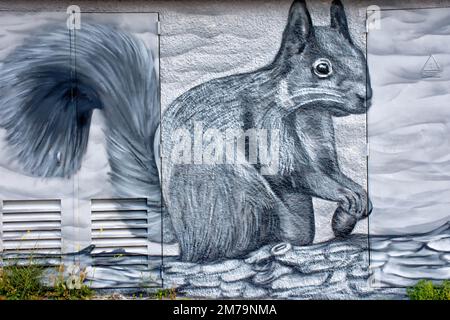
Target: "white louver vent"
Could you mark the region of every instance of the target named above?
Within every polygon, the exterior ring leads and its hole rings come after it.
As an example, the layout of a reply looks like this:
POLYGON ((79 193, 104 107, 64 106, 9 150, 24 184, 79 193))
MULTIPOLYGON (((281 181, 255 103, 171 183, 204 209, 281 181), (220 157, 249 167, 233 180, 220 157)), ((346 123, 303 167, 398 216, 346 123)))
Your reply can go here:
POLYGON ((92 253, 92 261, 91 266, 88 270, 88 280, 92 288, 138 288, 161 286, 160 273, 161 258, 159 254, 160 250, 156 250, 157 254, 155 255, 156 245, 151 243, 148 238, 149 231, 148 214, 150 207, 146 199, 134 199, 91 199, 91 228, 92 244, 96 246, 92 253))
POLYGON ((123 251, 127 253, 144 255, 147 256, 149 252, 148 245, 148 228, 147 213, 148 207, 146 199, 95 199, 91 201, 92 237, 92 242, 95 246, 93 253, 123 251))
POLYGON ((5 253, 30 253, 38 255, 45 254, 53 254, 57 255, 61 254, 61 200, 3 200, 2 211, 3 251, 5 253))

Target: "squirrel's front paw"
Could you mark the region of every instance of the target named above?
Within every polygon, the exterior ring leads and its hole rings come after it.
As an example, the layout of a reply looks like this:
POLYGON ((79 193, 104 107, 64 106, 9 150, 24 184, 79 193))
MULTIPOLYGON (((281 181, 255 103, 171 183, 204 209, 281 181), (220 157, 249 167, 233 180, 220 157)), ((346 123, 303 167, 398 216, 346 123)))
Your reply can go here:
POLYGON ((366 218, 372 212, 372 204, 365 191, 363 188, 360 188, 356 190, 344 189, 339 191, 341 191, 339 202, 338 200, 339 205, 334 214, 332 220, 332 228, 336 237, 344 237, 350 234, 359 220, 366 218))
POLYGON ((367 194, 361 187, 360 190, 342 189, 339 198, 338 202, 341 209, 345 212, 349 214, 358 220, 362 219, 368 216, 372 210, 372 205, 369 199, 368 202, 367 194))

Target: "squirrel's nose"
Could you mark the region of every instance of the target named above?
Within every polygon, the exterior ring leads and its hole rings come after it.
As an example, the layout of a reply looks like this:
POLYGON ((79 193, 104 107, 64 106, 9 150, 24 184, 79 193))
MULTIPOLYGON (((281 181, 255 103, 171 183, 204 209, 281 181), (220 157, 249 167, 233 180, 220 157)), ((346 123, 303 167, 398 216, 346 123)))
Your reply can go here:
POLYGON ((370 101, 372 97, 373 93, 371 87, 369 86, 367 86, 364 91, 365 92, 358 93, 356 94, 359 99, 362 100, 370 101))

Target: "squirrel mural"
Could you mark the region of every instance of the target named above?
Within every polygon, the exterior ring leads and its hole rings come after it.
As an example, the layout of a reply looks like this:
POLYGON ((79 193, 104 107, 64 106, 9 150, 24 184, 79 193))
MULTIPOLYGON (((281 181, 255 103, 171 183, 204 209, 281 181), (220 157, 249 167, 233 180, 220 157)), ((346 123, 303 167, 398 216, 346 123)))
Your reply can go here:
MULTIPOLYGON (((0 125, 4 130, 15 163, 25 174, 40 177, 69 177, 79 170, 86 150, 92 113, 96 108, 104 115, 106 137, 112 184, 121 191, 134 190, 153 201, 163 203, 164 239, 179 242, 182 261, 200 262, 240 257, 265 244, 283 241, 298 245, 308 245, 314 241, 315 225, 312 198, 316 197, 339 203, 331 222, 335 235, 340 237, 350 234, 356 223, 370 214, 370 204, 365 189, 343 174, 338 163, 332 118, 366 113, 371 93, 364 54, 354 44, 350 36, 344 9, 341 1, 333 1, 331 8, 331 25, 327 27, 314 27, 304 1, 293 1, 279 51, 271 63, 255 71, 211 80, 191 89, 172 102, 164 114, 159 129, 158 83, 151 54, 140 40, 124 32, 95 25, 83 25, 76 38, 77 57, 75 82, 71 70, 67 31, 48 30, 19 47, 2 62, 0 80, 0 125), (225 145, 231 141, 217 137, 226 132, 239 132, 232 136, 232 145, 244 135, 244 143, 235 149, 239 163, 224 163, 219 156, 230 155, 225 145), (268 149, 274 151, 265 157, 271 161, 262 163, 262 148, 253 149, 251 131, 269 139, 268 149), (199 131, 203 145, 206 140, 206 153, 198 154, 196 148, 199 131), (269 170, 267 162, 276 170, 269 170)), ((150 213, 149 222, 156 227, 149 236, 149 240, 161 240, 160 214, 150 213)))
POLYGON ((291 7, 279 51, 272 63, 254 72, 234 75, 208 81, 184 93, 169 106, 162 119, 163 175, 163 194, 175 233, 180 244, 182 259, 189 261, 204 261, 241 256, 268 242, 285 241, 297 245, 307 245, 313 243, 315 228, 312 196, 340 203, 331 221, 336 236, 345 236, 352 231, 357 221, 368 215, 368 198, 364 189, 342 173, 338 163, 332 118, 366 113, 366 103, 371 97, 369 80, 366 76, 366 61, 362 52, 354 45, 349 33, 345 12, 341 1, 332 1, 330 27, 314 27, 304 1, 295 1, 291 7), (279 130, 279 156, 276 174, 264 175, 258 165, 242 163, 238 165, 179 163, 173 150, 179 143, 173 133, 179 128, 185 128, 192 134, 196 122, 202 124, 204 130, 211 128, 222 133, 231 128, 279 130))

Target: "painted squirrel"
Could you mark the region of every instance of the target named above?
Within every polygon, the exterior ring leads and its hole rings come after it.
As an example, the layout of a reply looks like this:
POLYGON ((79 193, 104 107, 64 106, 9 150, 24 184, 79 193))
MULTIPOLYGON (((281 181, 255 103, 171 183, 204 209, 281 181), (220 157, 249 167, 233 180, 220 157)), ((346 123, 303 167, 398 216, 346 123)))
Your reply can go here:
POLYGON ((169 106, 163 117, 161 128, 163 159, 162 171, 163 195, 181 251, 182 259, 188 261, 203 261, 239 257, 266 243, 284 241, 297 245, 312 244, 315 233, 315 226, 312 196, 340 203, 331 221, 336 236, 347 236, 353 229, 357 221, 368 215, 368 198, 365 190, 341 172, 338 163, 332 118, 365 113, 371 93, 364 54, 354 44, 349 33, 345 11, 340 1, 333 1, 330 12, 331 27, 314 27, 304 1, 294 1, 290 9, 279 52, 270 64, 252 72, 228 76, 206 82, 184 93, 169 106), (234 144, 234 137, 217 138, 217 133, 228 132, 233 129, 245 131, 263 129, 268 133, 278 132, 278 149, 274 147, 277 173, 263 174, 264 165, 250 162, 251 144, 247 136, 240 153, 247 161, 230 163, 221 159, 230 141, 234 144), (205 153, 199 156, 195 149, 196 127, 204 129, 203 143, 209 146, 214 163, 205 160, 205 153))
POLYGON ((41 31, 13 50, 2 62, 0 73, 0 124, 10 152, 11 167, 30 176, 65 179, 79 172, 87 147, 92 114, 95 109, 103 115, 111 183, 122 195, 146 197, 154 203, 162 204, 163 229, 161 233, 161 210, 149 213, 149 221, 152 226, 149 240, 178 241, 183 261, 204 261, 240 257, 267 243, 286 241, 296 245, 307 245, 313 243, 315 228, 312 198, 316 197, 340 203, 331 223, 336 236, 349 235, 357 221, 367 216, 370 211, 370 202, 364 189, 341 172, 337 158, 332 118, 365 113, 372 95, 363 53, 354 45, 349 33, 345 12, 341 1, 332 1, 330 27, 314 27, 304 1, 293 1, 279 51, 272 63, 253 72, 233 75, 209 81, 191 89, 176 99, 167 109, 160 124, 160 112, 157 77, 152 55, 141 40, 125 32, 106 26, 83 24, 72 43, 65 28, 51 26, 41 31), (75 73, 72 61, 71 45, 77 49, 75 73), (264 142, 265 136, 269 152, 264 153, 264 144, 254 147, 254 141, 264 142), (234 149, 234 140, 244 142, 234 149), (231 139, 227 138, 226 132, 232 132, 231 139))

